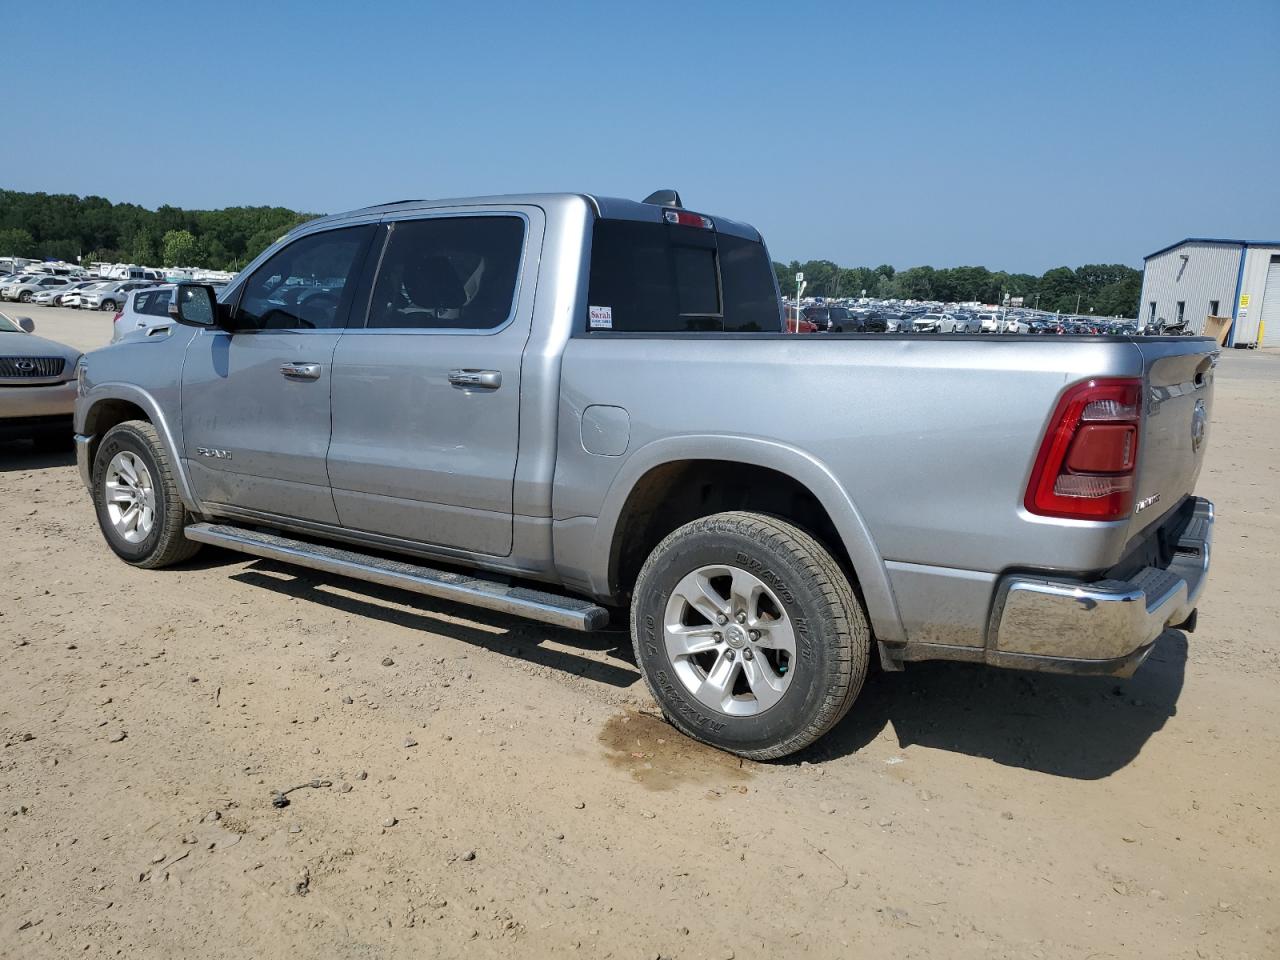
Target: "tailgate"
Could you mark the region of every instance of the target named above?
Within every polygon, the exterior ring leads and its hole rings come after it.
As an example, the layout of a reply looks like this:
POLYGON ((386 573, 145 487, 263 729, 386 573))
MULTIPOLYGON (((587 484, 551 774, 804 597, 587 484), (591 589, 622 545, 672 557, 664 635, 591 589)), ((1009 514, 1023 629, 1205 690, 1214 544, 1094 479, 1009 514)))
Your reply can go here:
POLYGON ((1135 506, 1129 533, 1134 537, 1175 509, 1185 496, 1193 492, 1203 461, 1212 402, 1214 369, 1219 351, 1216 342, 1206 337, 1139 338, 1133 342, 1142 355, 1146 390, 1146 408, 1141 433, 1135 506))

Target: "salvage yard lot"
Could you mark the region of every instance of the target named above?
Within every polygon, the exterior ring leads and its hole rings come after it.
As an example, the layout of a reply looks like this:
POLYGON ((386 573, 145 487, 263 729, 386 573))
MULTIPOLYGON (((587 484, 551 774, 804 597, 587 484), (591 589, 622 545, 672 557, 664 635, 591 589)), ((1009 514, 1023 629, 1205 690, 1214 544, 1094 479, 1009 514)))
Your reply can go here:
MULTIPOLYGON (((1220 365, 1202 492, 1219 507, 1212 571, 1196 633, 1167 632, 1152 659, 1129 681, 1004 673, 963 664, 926 664, 875 677, 836 731, 791 762, 754 765, 691 743, 656 718, 622 631, 587 636, 211 550, 173 571, 134 571, 106 549, 70 457, 37 455, 25 444, 0 445, 0 922, 0 956, 263 957, 775 957, 1274 957, 1280 925, 1276 796, 1280 789, 1279 640, 1280 520, 1272 507, 1280 479, 1280 356, 1229 352, 1220 365), (272 807, 272 791, 316 780, 326 785, 292 791, 287 808, 272 807)), ((43 335, 88 349, 110 338, 110 315, 24 307, 43 335)))

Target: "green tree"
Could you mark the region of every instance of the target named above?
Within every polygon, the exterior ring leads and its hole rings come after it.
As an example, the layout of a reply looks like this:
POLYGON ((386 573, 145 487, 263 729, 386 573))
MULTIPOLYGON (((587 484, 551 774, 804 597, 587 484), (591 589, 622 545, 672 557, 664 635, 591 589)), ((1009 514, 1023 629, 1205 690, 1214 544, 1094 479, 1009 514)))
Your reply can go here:
POLYGON ((131 262, 143 265, 155 265, 159 259, 156 245, 150 233, 146 231, 142 231, 135 236, 131 245, 129 258, 131 262))
POLYGON ((0 256, 9 256, 30 257, 34 251, 35 241, 32 235, 28 230, 18 227, 0 229, 0 256))
POLYGON ((199 247, 197 239, 189 230, 170 230, 165 233, 162 240, 162 258, 164 266, 193 266, 199 258, 199 247))

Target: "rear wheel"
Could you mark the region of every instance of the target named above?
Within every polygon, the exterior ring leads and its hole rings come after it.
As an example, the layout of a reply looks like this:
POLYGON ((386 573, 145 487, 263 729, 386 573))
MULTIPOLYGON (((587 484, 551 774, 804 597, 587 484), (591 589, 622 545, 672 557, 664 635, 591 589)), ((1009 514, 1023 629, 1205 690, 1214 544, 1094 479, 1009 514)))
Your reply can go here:
POLYGON ((674 531, 651 553, 640 574, 634 591, 631 626, 637 661, 654 696, 673 725, 691 737, 753 760, 776 759, 806 747, 828 731, 847 711, 862 686, 869 663, 870 631, 862 609, 845 575, 828 551, 809 534, 782 520, 758 514, 731 511, 696 520, 674 531))
POLYGON ((100 305, 100 309, 103 311, 114 311, 116 308, 116 302, 112 300, 103 300, 100 305))
POLYGON ((200 544, 187 540, 183 532, 188 516, 177 490, 167 454, 153 425, 144 420, 122 422, 107 432, 95 454, 93 476, 93 498, 100 527, 110 548, 127 563, 144 568, 164 567, 188 559, 199 550, 200 544))

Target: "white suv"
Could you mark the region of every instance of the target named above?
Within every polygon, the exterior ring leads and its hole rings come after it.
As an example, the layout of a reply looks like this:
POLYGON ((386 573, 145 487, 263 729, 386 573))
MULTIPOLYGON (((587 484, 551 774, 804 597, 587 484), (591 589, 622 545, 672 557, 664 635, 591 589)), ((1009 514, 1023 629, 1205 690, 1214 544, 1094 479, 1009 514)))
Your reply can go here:
POLYGON ((132 291, 120 311, 113 320, 112 343, 133 332, 173 323, 168 310, 175 286, 169 284, 162 286, 154 286, 132 291))

